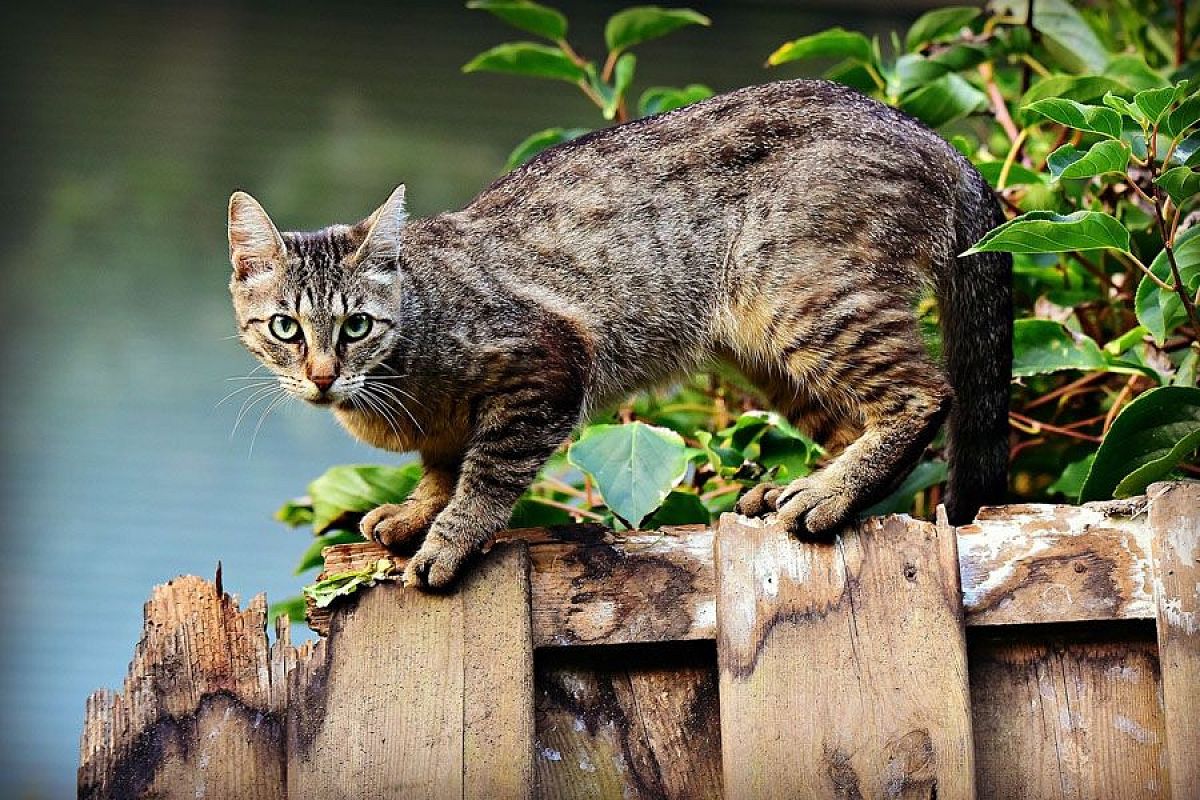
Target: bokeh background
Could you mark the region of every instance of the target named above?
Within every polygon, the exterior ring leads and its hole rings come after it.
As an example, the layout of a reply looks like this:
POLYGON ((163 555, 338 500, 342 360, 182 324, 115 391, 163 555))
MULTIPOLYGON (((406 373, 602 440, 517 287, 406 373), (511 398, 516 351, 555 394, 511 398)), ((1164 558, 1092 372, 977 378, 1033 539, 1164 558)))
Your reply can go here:
MULTIPOLYGON (((456 2, 291 2, 41 3, 6 7, 0 31, 0 168, 4 216, 0 229, 0 526, 0 797, 72 797, 85 696, 98 687, 119 687, 140 631, 142 606, 153 586, 183 572, 210 576, 221 559, 226 587, 245 599, 264 590, 272 600, 295 594, 302 581, 290 573, 306 537, 271 520, 272 511, 330 465, 390 458, 354 444, 325 414, 291 405, 269 416, 250 445, 258 419, 253 412, 230 438, 240 402, 217 403, 255 364, 234 339, 227 290, 226 202, 235 187, 255 193, 282 228, 313 228, 364 217, 403 180, 412 212, 420 216, 460 206, 497 175, 511 147, 536 129, 600 125, 597 111, 567 83, 459 72, 462 64, 494 43, 528 37, 456 2)), ((800 73, 764 70, 762 61, 780 42, 837 24, 877 33, 909 23, 930 2, 726 2, 687 2, 715 22, 640 47, 635 98, 645 86, 705 83, 720 91, 800 73)), ((598 54, 606 16, 631 2, 552 2, 571 17, 571 40, 587 54, 598 54)))

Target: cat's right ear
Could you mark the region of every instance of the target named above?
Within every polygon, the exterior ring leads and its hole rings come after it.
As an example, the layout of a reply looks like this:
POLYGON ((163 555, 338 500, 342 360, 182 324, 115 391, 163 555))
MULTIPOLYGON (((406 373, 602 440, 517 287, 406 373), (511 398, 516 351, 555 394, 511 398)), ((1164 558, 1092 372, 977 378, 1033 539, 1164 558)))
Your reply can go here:
POLYGON ((286 252, 283 240, 276 227, 260 204, 246 192, 238 191, 232 194, 229 205, 228 232, 231 258, 235 281, 246 282, 269 272, 286 261, 286 252))

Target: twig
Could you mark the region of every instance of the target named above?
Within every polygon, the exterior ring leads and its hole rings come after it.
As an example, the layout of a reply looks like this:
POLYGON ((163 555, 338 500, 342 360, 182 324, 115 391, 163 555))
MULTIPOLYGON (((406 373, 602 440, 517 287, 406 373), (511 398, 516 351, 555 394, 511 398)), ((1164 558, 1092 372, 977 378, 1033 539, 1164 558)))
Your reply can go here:
POLYGON ((1104 418, 1102 433, 1107 434, 1116 416, 1119 412, 1121 408, 1131 395, 1136 381, 1142 376, 1138 375, 1132 375, 1126 382, 1124 386, 1115 399, 1112 406, 1104 418))
POLYGON ((1102 377, 1107 377, 1107 373, 1094 372, 1088 374, 1077 380, 1059 387, 1052 391, 1037 398, 1024 406, 1023 410, 1027 411, 1050 402, 1063 395, 1070 394, 1092 382, 1102 377))
POLYGON ((997 188, 1001 190, 1005 187, 1011 169, 1028 134, 1028 130, 1021 130, 1013 141, 1009 152, 1003 164, 998 179, 997 188))
POLYGON ((990 62, 985 62, 979 65, 979 71, 984 80, 987 94, 992 105, 994 114, 1004 130, 1010 141, 1015 141, 1020 133, 1007 108, 1003 95, 995 81, 994 71, 990 62))
POLYGON ((1096 443, 1101 442, 1101 437, 1082 433, 1040 421, 1015 412, 1010 412, 1010 424, 1024 432, 1036 435, 1043 431, 1076 439, 1096 443))
POLYGON ((536 495, 529 495, 529 499, 534 502, 550 507, 562 510, 573 516, 589 519, 596 522, 604 522, 604 515, 589 510, 536 495))

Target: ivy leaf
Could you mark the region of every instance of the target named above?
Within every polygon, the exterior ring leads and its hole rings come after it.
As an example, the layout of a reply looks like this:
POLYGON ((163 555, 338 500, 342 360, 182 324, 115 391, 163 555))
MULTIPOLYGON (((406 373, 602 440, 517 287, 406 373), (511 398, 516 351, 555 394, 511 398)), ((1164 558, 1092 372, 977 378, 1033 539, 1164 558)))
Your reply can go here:
POLYGON ((1045 98, 1022 108, 1022 112, 1039 115, 1071 128, 1100 134, 1113 139, 1120 139, 1122 124, 1120 115, 1112 109, 1101 106, 1088 105, 1061 98, 1045 98))
POLYGON ((509 171, 528 161, 539 153, 551 147, 576 138, 591 131, 585 128, 549 128, 535 133, 525 139, 511 152, 503 170, 509 171))
POLYGON ((1200 387, 1167 386, 1152 389, 1139 396, 1127 405, 1116 418, 1100 446, 1080 494, 1080 502, 1126 497, 1141 493, 1151 483, 1164 477, 1200 445, 1200 387))
POLYGON ((945 480, 949 471, 946 462, 937 460, 919 462, 895 490, 877 503, 861 512, 860 516, 877 516, 896 513, 906 513, 911 511, 916 494, 945 480))
POLYGON ((602 113, 606 120, 611 120, 615 117, 617 110, 624 95, 632 81, 636 66, 636 57, 631 53, 625 53, 619 57, 614 68, 614 80, 613 89, 603 108, 602 113))
POLYGON ((964 6, 952 6, 929 11, 918 18, 908 30, 905 40, 905 48, 911 52, 917 50, 922 44, 934 42, 954 37, 982 12, 979 8, 964 6))
POLYGON ((1047 487, 1047 492, 1062 494, 1073 502, 1077 502, 1085 480, 1096 457, 1096 453, 1089 453, 1088 455, 1067 465, 1057 479, 1047 487))
POLYGON ((334 545, 351 543, 363 541, 363 537, 357 532, 345 531, 337 531, 330 534, 316 537, 302 555, 300 561, 294 571, 294 575, 299 575, 313 568, 322 566, 323 561, 322 551, 326 548, 334 545))
POLYGON ((1181 207, 1185 202, 1195 199, 1200 192, 1200 168, 1185 166, 1177 166, 1163 173, 1156 179, 1156 183, 1171 197, 1177 207, 1181 207))
POLYGON ((992 230, 962 255, 968 255, 981 252, 1046 253, 1105 249, 1114 249, 1127 252, 1130 244, 1130 233, 1116 218, 1102 212, 1078 211, 1068 215, 1061 215, 1047 211, 1033 211, 1015 218, 992 230))
POLYGON ((612 52, 618 52, 643 42, 664 36, 680 28, 692 25, 708 26, 712 23, 709 18, 691 9, 665 9, 655 6, 645 6, 626 9, 615 14, 607 21, 605 29, 605 38, 608 49, 612 52))
POLYGON ((586 79, 586 72, 558 48, 530 42, 513 42, 499 45, 478 55, 461 68, 464 73, 488 71, 564 80, 575 83, 586 79))
POLYGON ((1082 151, 1069 144, 1063 145, 1048 156, 1047 165, 1054 179, 1071 178, 1086 178, 1113 172, 1123 173, 1128 165, 1130 154, 1129 146, 1120 140, 1108 139, 1097 143, 1087 150, 1082 151))
MULTIPOLYGON (((1176 291, 1162 289, 1148 277, 1144 276, 1138 285, 1135 296, 1135 310, 1139 323, 1147 329, 1154 338, 1156 343, 1161 346, 1171 331, 1187 319, 1186 312, 1176 291)), ((1184 285, 1193 295, 1200 287, 1200 227, 1192 227, 1178 235, 1174 245, 1174 253, 1184 285)), ((1162 250, 1149 266, 1150 271, 1161 280, 1169 285, 1174 283, 1166 251, 1162 250)))
POLYGON ((335 466, 308 485, 309 493, 313 502, 313 529, 319 535, 348 515, 365 513, 382 504, 403 502, 414 488, 421 475, 421 465, 414 463, 399 467, 360 465, 335 466))
POLYGON ((559 41, 565 38, 567 27, 567 19, 562 13, 555 9, 527 0, 471 0, 466 8, 486 11, 515 27, 554 41, 559 41))
POLYGON ((836 27, 818 33, 800 38, 779 47, 767 58, 767 65, 776 66, 793 61, 813 58, 832 57, 849 58, 859 62, 873 63, 873 50, 869 41, 863 34, 836 27))
POLYGON ((698 102, 713 96, 713 91, 709 87, 699 84, 691 84, 683 88, 665 87, 652 87, 643 92, 638 102, 639 116, 645 116, 662 113, 698 102))
POLYGON ((380 580, 390 577, 394 574, 394 564, 391 559, 381 558, 377 562, 362 569, 335 573, 310 585, 303 587, 302 591, 305 596, 312 599, 317 607, 322 608, 329 606, 336 599, 354 593, 361 587, 371 585, 380 580))
POLYGON ((638 422, 622 425, 593 425, 586 428, 579 440, 572 444, 568 452, 569 462, 592 477, 607 507, 622 521, 635 528, 652 512, 661 505, 671 490, 684 476, 689 465, 683 438, 673 431, 638 422))
POLYGON ((958 74, 950 73, 935 80, 910 93, 901 99, 900 108, 930 126, 936 128, 963 117, 986 106, 987 96, 958 74))
POLYGON ((1087 336, 1073 334, 1059 322, 1043 319, 1021 319, 1015 321, 1013 332, 1013 352, 1012 375, 1017 378, 1040 374, 1047 374, 1070 369, 1089 370, 1106 368, 1106 360, 1096 342, 1087 336))

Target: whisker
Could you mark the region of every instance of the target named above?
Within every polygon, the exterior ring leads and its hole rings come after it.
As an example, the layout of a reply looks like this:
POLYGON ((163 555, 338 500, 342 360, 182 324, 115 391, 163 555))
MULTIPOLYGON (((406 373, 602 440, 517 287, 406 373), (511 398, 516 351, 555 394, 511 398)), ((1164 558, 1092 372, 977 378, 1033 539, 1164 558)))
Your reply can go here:
POLYGON ((278 386, 269 386, 257 390, 248 398, 244 402, 230 434, 230 439, 233 439, 242 421, 251 409, 263 400, 271 396, 275 391, 281 391, 278 386))
POLYGON ((261 388, 269 385, 274 382, 262 377, 259 383, 255 384, 250 384, 239 387, 230 392, 214 404, 213 409, 217 408, 234 396, 244 391, 261 388))
POLYGON ((363 390, 357 393, 369 407, 369 409, 383 418, 396 437, 401 440, 404 438, 398 429, 398 422, 382 402, 380 398, 374 396, 368 391, 364 385, 363 390))
POLYGON ((416 418, 404 403, 402 397, 393 393, 389 394, 385 392, 400 391, 395 387, 390 386, 383 384, 376 384, 364 383, 363 391, 369 394, 372 392, 378 392, 377 397, 382 401, 391 400, 407 415, 419 433, 424 436, 425 432, 416 418))
POLYGON ((252 456, 258 433, 266 419, 274 408, 275 408, 281 403, 286 401, 291 395, 281 390, 279 395, 268 405, 262 413, 254 429, 247 457, 249 460, 252 456))

